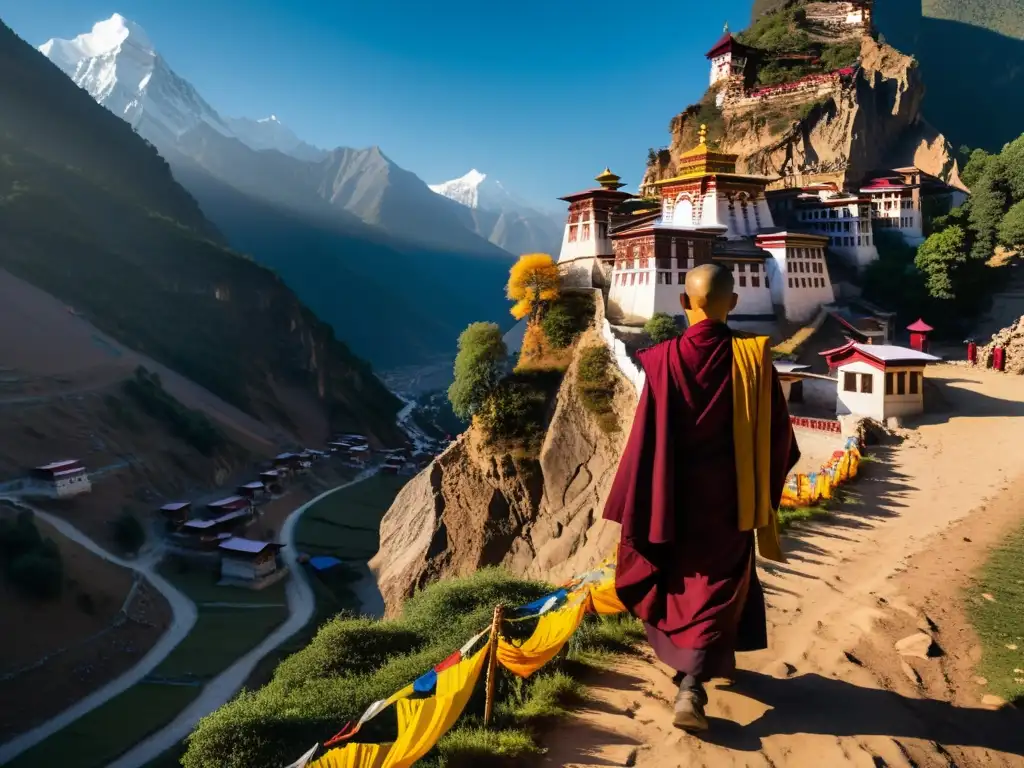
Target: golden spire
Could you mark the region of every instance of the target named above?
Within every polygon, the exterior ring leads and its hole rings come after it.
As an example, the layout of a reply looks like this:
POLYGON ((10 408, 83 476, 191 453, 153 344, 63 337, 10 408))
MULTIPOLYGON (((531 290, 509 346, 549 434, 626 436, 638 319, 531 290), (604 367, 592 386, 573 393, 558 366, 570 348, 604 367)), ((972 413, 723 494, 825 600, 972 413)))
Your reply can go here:
POLYGON ((699 145, 706 145, 707 141, 707 128, 706 124, 701 124, 699 132, 699 145))
POLYGON ((602 188, 610 190, 616 190, 625 185, 620 182, 620 177, 612 172, 607 166, 603 172, 596 177, 595 178, 602 188))

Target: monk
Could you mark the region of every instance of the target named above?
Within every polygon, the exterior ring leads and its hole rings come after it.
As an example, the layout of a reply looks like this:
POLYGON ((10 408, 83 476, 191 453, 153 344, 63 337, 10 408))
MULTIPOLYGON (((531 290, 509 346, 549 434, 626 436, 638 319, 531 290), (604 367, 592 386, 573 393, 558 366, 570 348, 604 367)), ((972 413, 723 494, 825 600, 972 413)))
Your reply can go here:
POLYGON ((674 708, 674 725, 689 732, 707 729, 705 682, 716 677, 731 677, 735 669, 735 652, 767 648, 765 601, 755 568, 755 538, 762 557, 783 562, 776 514, 787 475, 800 458, 784 395, 772 362, 767 338, 734 332, 725 324, 737 302, 731 271, 715 263, 691 269, 686 278, 684 299, 690 325, 683 335, 643 351, 639 355, 646 377, 630 434, 605 507, 604 517, 622 524, 615 583, 621 602, 644 623, 651 646, 661 660, 678 672, 679 689, 674 708))

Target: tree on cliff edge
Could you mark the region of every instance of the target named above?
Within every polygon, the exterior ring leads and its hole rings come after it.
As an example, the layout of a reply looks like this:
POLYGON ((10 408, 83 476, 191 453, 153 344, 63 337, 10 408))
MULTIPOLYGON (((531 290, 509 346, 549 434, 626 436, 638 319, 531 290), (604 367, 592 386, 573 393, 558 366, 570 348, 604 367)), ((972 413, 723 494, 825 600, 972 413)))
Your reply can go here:
POLYGON ((522 255, 511 269, 507 289, 508 298, 517 303, 511 308, 511 313, 517 320, 528 316, 531 322, 538 320, 544 306, 558 298, 560 290, 560 276, 551 256, 546 254, 536 253, 522 255))
POLYGON ((507 349, 498 326, 493 323, 476 322, 470 325, 463 331, 458 340, 458 353, 455 361, 453 381, 448 391, 448 396, 454 412, 460 419, 469 420, 496 390, 503 376, 507 358, 507 349))

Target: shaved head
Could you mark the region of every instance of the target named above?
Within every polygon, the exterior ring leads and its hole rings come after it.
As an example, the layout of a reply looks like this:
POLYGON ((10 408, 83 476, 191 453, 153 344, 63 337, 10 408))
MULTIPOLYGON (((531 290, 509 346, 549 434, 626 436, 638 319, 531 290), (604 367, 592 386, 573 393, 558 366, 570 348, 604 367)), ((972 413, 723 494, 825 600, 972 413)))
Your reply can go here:
POLYGON ((735 307, 738 298, 734 292, 734 279, 731 270, 720 264, 708 263, 694 268, 687 273, 685 281, 685 291, 687 299, 688 309, 703 315, 710 319, 725 322, 729 312, 735 307))

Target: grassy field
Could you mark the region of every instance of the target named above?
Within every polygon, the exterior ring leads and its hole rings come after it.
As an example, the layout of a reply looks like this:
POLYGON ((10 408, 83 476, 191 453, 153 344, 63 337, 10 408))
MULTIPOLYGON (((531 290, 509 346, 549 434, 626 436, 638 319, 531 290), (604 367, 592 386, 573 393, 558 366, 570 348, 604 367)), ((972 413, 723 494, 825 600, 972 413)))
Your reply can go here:
POLYGON ((36 768, 40 766, 74 766, 78 768, 101 768, 145 736, 157 730, 169 721, 198 695, 201 689, 197 686, 173 686, 142 683, 133 687, 69 725, 6 765, 10 768, 36 768))
POLYGON ((343 560, 366 561, 376 553, 379 543, 379 523, 402 487, 408 482, 409 477, 381 474, 377 474, 364 481, 329 495, 306 511, 297 525, 295 537, 297 549, 311 555, 332 555, 343 560))
POLYGON ((966 593, 968 614, 982 644, 983 652, 978 672, 988 680, 988 686, 994 693, 1019 706, 1024 705, 1024 611, 1021 607, 1024 603, 1024 527, 991 553, 987 562, 966 593))
MULTIPOLYGON (((213 572, 195 569, 182 572, 173 562, 160 566, 163 575, 198 604, 198 619, 192 631, 151 674, 152 682, 143 682, 134 686, 25 753, 9 765, 13 768, 47 765, 73 765, 77 768, 101 768, 133 745, 169 722, 201 692, 202 685, 256 645, 288 616, 283 581, 260 592, 217 586, 213 572), (243 605, 267 604, 271 607, 206 607, 203 603, 227 603, 243 605), (172 680, 180 684, 169 684, 161 680, 172 680)), ((166 765, 175 765, 175 755, 168 755, 166 765)))

